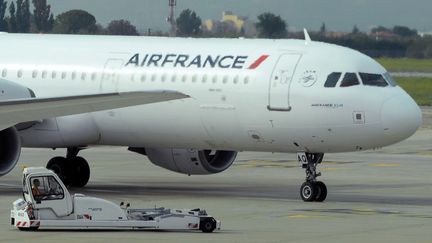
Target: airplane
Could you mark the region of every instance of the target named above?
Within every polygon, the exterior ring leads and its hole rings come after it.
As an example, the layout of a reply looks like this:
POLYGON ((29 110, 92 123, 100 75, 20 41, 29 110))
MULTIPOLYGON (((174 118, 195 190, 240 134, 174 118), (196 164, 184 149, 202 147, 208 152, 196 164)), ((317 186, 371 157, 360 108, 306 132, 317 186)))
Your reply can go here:
POLYGON ((171 171, 188 175, 203 175, 219 173, 229 168, 235 160, 238 152, 245 151, 296 153, 306 172, 306 178, 300 189, 300 197, 307 202, 323 202, 327 196, 327 186, 316 178, 321 175, 316 169, 326 153, 361 151, 379 148, 399 142, 414 134, 422 122, 421 110, 412 98, 398 85, 381 65, 366 55, 345 47, 312 41, 305 30, 305 40, 227 39, 212 39, 67 35, 0 34, 0 82, 2 89, 0 100, 0 149, 0 175, 5 175, 16 166, 22 148, 66 148, 65 157, 55 157, 48 161, 47 167, 55 172, 69 186, 84 187, 90 179, 90 168, 88 162, 78 155, 80 150, 98 146, 126 146, 130 151, 145 155, 154 164, 171 171), (98 106, 100 100, 92 101, 102 95, 110 98, 98 106), (115 98, 133 96, 120 104, 115 98))

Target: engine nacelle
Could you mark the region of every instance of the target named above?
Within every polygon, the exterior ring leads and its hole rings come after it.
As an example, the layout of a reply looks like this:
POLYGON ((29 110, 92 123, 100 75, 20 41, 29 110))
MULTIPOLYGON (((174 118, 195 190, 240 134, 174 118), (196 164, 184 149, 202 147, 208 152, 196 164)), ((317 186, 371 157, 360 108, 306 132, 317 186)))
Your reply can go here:
MULTIPOLYGON (((0 176, 6 175, 8 173, 14 168, 18 161, 21 153, 21 141, 16 128, 15 127, 11 127, 4 130, 0 131, 0 176)), ((0 100, 10 100, 28 98, 34 98, 35 96, 34 92, 26 87, 4 79, 0 79, 0 100)))
POLYGON ((237 152, 229 151, 215 151, 207 150, 185 149, 156 149, 146 148, 145 151, 148 157, 152 163, 163 168, 176 172, 189 175, 203 175, 219 173, 229 168, 232 164, 237 156, 237 152))
POLYGON ((15 167, 19 159, 21 151, 21 141, 19 137, 18 133, 15 127, 11 127, 0 132, 0 176, 6 175, 8 173, 15 167))

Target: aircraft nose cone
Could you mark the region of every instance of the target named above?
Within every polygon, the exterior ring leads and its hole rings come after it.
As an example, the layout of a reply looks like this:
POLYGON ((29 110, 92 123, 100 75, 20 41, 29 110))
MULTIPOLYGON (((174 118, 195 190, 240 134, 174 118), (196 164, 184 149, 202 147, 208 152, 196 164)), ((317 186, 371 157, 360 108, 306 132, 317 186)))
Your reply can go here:
POLYGON ((392 98, 384 102, 381 113, 382 124, 386 138, 390 143, 394 143, 399 142, 413 135, 422 124, 422 114, 420 109, 413 99, 407 95, 401 95, 392 98))

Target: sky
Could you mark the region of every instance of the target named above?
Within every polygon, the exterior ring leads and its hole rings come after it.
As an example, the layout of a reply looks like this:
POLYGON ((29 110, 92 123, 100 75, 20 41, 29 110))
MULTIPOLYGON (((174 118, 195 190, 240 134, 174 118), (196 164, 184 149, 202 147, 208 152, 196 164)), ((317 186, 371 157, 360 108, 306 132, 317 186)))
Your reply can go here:
MULTIPOLYGON (((280 15, 285 20, 292 30, 300 30, 304 28, 311 30, 318 30, 324 21, 328 30, 339 31, 351 31, 356 24, 362 31, 367 31, 376 26, 381 25, 388 27, 392 27, 396 25, 402 25, 417 29, 421 32, 432 32, 432 0, 307 0, 177 0, 177 15, 181 10, 189 8, 195 11, 203 19, 220 19, 224 10, 229 10, 239 15, 246 16, 254 20, 260 14, 267 11, 280 15)), ((168 26, 165 20, 168 14, 168 0, 47 0, 52 6, 52 11, 56 14, 73 9, 83 9, 93 14, 101 25, 105 25, 113 19, 128 19, 142 31, 150 28, 154 30, 168 30, 168 26)))

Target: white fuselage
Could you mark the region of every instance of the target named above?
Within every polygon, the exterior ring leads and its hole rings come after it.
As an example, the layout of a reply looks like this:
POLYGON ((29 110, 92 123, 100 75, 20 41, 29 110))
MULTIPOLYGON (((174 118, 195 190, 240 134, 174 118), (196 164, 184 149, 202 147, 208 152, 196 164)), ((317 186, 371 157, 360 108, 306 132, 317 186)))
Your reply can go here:
POLYGON ((361 73, 385 74, 386 70, 369 57, 352 50, 334 45, 296 40, 255 40, 237 39, 233 40, 173 38, 36 35, 23 35, 1 34, 0 39, 0 78, 15 82, 32 90, 37 97, 64 96, 125 91, 160 90, 178 91, 192 97, 187 99, 73 116, 49 119, 33 127, 20 132, 24 147, 64 147, 94 145, 111 145, 158 148, 187 148, 244 151, 294 152, 299 151, 322 152, 338 152, 362 150, 380 147, 398 142, 412 135, 421 124, 421 114, 417 105, 400 87, 389 85, 385 87, 367 86, 362 84, 349 87, 324 88, 324 84, 331 73, 361 73))

